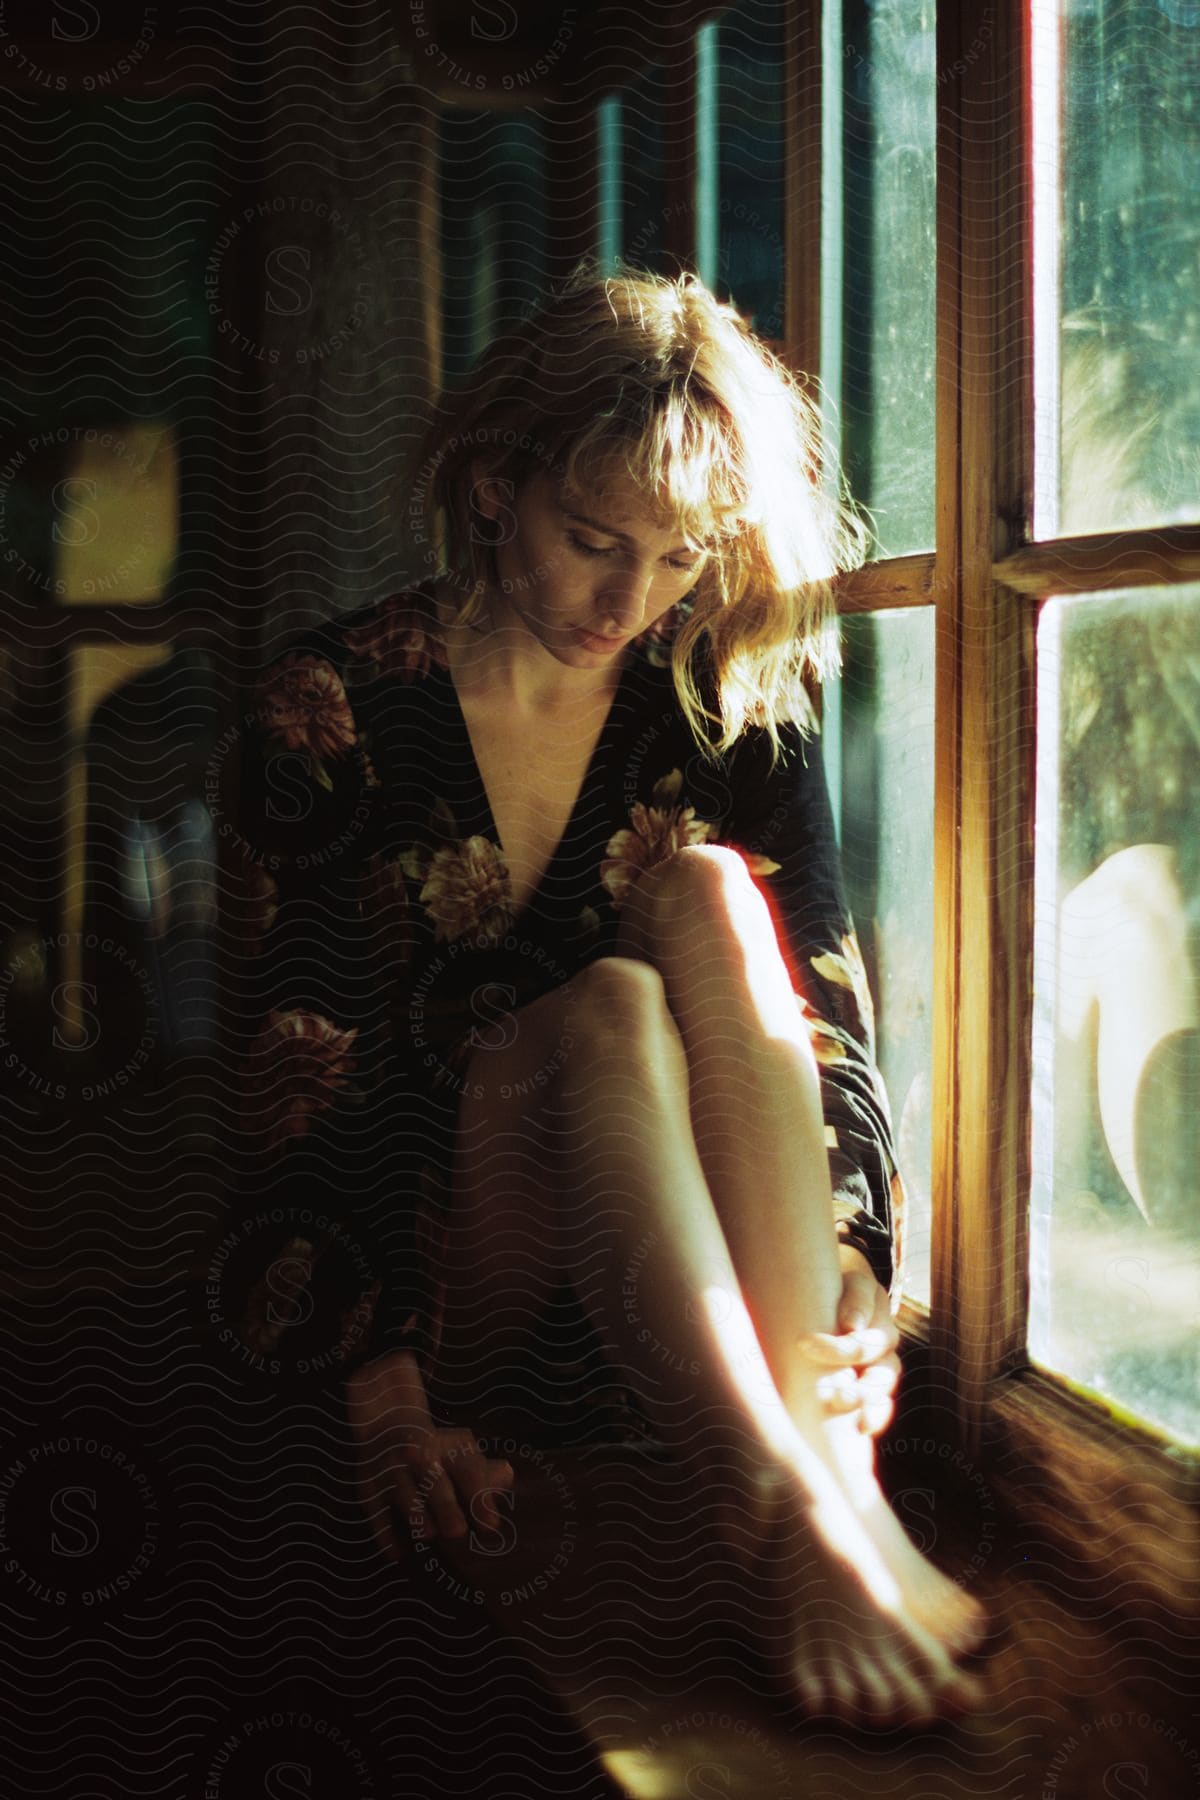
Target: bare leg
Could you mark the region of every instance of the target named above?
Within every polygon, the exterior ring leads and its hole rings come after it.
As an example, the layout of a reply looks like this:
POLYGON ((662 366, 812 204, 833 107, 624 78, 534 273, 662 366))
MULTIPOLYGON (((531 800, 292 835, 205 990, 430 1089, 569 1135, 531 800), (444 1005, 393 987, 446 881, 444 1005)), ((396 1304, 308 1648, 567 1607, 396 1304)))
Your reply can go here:
MULTIPOLYGON (((543 1111, 561 1185, 559 1222, 563 1261, 608 1352, 634 1370, 659 1428, 680 1458, 696 1469, 702 1504, 711 1469, 771 1475, 781 1500, 781 1531, 765 1576, 763 1639, 778 1675, 810 1708, 849 1718, 913 1722, 970 1699, 970 1684, 956 1670, 943 1642, 914 1616, 885 1561, 846 1503, 836 1459, 822 1430, 814 1377, 807 1397, 798 1378, 792 1409, 785 1407, 759 1348, 701 1168, 689 1121, 687 1060, 658 975, 641 963, 605 958, 580 977, 570 1056, 550 1087, 543 1111), (638 1328, 632 1330, 625 1302, 626 1273, 637 1262, 638 1328)), ((494 1078, 539 1052, 536 1036, 527 1029, 525 1041, 488 1064, 494 1078)), ((549 997, 524 1013, 551 1018, 555 999, 549 997)), ((486 1117, 486 1101, 471 1101, 476 1122, 486 1117)), ((798 1314, 798 1330, 818 1320, 798 1314)))
POLYGON ((739 854, 721 848, 693 847, 682 851, 642 879, 627 900, 617 954, 640 956, 659 972, 687 1054, 690 1116, 697 1150, 768 1365, 788 1406, 801 1404, 811 1384, 811 1370, 796 1345, 798 1315, 814 1321, 807 1329, 833 1331, 841 1287, 818 1077, 813 1051, 776 942, 770 915, 739 854))
MULTIPOLYGON (((658 971, 687 1055, 691 1125, 703 1171, 764 1355, 788 1410, 803 1429, 811 1422, 812 1370, 796 1343, 801 1330, 833 1331, 840 1283, 817 1066, 782 957, 768 908, 735 851, 693 846, 644 876, 628 899, 618 949, 642 957, 658 971)), ((983 1631, 983 1610, 917 1552, 888 1506, 874 1476, 874 1447, 853 1416, 824 1417, 821 1426, 849 1498, 919 1618, 964 1649, 983 1631)))
MULTIPOLYGON (((538 1418, 541 1403, 529 1372, 551 1383, 554 1373, 537 1329, 563 1271, 554 1220, 557 1202, 546 1174, 551 1157, 540 1120, 528 1097, 537 1070, 553 1057, 553 1040, 562 1038, 560 997, 553 995, 513 1015, 517 1043, 497 1061, 486 1045, 475 1051, 460 1112, 453 1205, 448 1226, 445 1264, 446 1302, 442 1337, 430 1394, 453 1415, 479 1428, 489 1424, 495 1405, 510 1405, 517 1385, 531 1389, 518 1400, 517 1416, 538 1418)), ((506 1429, 518 1422, 516 1416, 504 1412, 494 1429, 506 1429)))

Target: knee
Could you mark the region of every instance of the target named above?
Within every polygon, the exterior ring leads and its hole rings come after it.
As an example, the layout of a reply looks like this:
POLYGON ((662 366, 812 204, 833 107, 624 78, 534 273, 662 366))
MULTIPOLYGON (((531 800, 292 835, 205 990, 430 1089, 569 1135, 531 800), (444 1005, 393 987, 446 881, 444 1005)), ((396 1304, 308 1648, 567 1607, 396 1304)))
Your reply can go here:
POLYGON ((649 872, 639 884, 643 924, 660 944, 666 936, 677 940, 681 929, 698 928, 706 934, 706 942, 724 935, 744 935, 769 927, 770 922, 765 900, 751 878, 744 858, 733 848, 714 845, 685 846, 649 872))
POLYGON ((613 956, 599 959, 584 970, 578 982, 578 996, 572 1023, 584 1047, 600 1051, 615 1049, 635 1063, 662 1054, 664 1036, 673 1030, 662 977, 650 964, 633 958, 613 956))

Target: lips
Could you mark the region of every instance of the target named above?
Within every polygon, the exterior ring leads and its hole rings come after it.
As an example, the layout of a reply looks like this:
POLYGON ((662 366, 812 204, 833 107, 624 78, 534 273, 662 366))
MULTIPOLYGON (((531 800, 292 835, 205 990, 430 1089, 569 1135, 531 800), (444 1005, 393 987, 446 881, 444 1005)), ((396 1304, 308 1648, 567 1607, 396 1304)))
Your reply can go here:
POLYGON ((579 628, 580 641, 587 647, 600 651, 611 651, 620 647, 623 641, 621 638, 603 638, 579 628))

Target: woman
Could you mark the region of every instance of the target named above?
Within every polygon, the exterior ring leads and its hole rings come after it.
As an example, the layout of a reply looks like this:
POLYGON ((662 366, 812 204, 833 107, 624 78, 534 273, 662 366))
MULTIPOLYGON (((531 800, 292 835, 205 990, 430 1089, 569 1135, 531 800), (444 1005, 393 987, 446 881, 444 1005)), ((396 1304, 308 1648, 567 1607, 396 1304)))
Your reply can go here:
MULTIPOLYGON (((862 555, 862 528, 821 471, 815 414, 786 368, 695 277, 597 276, 584 265, 559 294, 488 350, 463 389, 443 396, 416 461, 407 519, 417 543, 441 543, 437 575, 298 639, 263 672, 243 750, 242 832, 271 921, 255 966, 255 1032, 243 1084, 256 1192, 300 1195, 369 1222, 383 1274, 370 1284, 371 1337, 343 1333, 350 1421, 362 1450, 362 1492, 382 1549, 396 1556, 405 1527, 462 1535, 469 1515, 486 1524, 512 1472, 473 1441, 490 1371, 537 1361, 536 1325, 556 1281, 567 1278, 609 1357, 629 1372, 665 1444, 705 1473, 713 1526, 763 1582, 763 1651, 792 1695, 850 1720, 915 1721, 956 1709, 977 1690, 954 1661, 982 1635, 981 1610, 917 1553, 886 1506, 873 1474, 872 1436, 887 1422, 898 1366, 890 1307, 901 1199, 886 1092, 875 1066, 871 999, 844 895, 806 679, 836 667, 831 580, 862 555)), ((250 1294, 246 1338, 278 1351, 288 1326, 266 1293, 319 1287, 339 1238, 284 1226, 275 1263, 250 1294)), ((344 1272, 326 1285, 348 1322, 364 1316, 344 1272)))

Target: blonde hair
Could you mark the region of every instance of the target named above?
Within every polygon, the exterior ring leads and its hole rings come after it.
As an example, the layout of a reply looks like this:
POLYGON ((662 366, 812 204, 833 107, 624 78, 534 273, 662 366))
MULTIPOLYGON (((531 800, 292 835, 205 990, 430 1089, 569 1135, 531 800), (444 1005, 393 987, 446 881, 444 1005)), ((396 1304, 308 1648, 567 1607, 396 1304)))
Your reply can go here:
POLYGON ((791 720, 805 737, 817 725, 804 680, 840 672, 833 589, 837 574, 863 561, 868 532, 848 499, 840 473, 823 467, 819 413, 791 371, 751 330, 732 305, 719 301, 691 271, 671 278, 621 265, 606 277, 589 257, 532 314, 499 336, 484 353, 461 389, 442 392, 414 460, 410 489, 441 521, 442 574, 468 594, 457 616, 469 625, 483 608, 481 589, 499 582, 491 547, 472 528, 473 461, 520 490, 531 476, 549 468, 573 496, 602 464, 616 465, 634 480, 655 520, 710 550, 671 646, 672 675, 680 705, 702 751, 714 756, 730 748, 749 725, 765 726, 777 760, 780 723, 791 720), (720 714, 706 708, 696 676, 700 659, 709 660, 720 714), (721 728, 714 747, 702 724, 706 718, 721 728))

